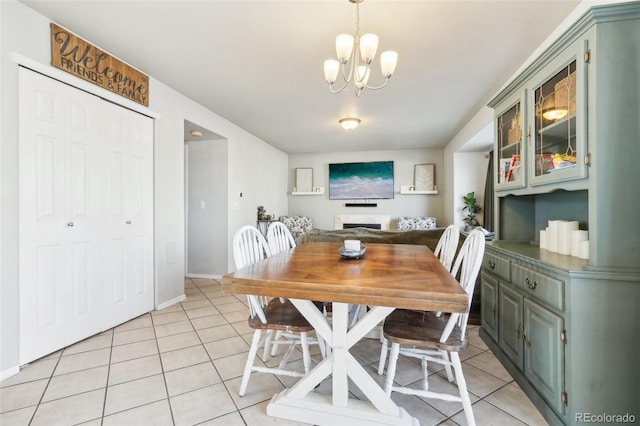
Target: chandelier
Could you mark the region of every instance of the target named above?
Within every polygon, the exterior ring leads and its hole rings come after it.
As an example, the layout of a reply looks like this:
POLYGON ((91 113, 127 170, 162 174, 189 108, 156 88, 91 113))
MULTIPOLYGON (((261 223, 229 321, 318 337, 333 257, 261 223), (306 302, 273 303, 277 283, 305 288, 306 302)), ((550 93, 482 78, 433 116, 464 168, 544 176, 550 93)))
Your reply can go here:
POLYGON ((383 51, 380 56, 380 64, 384 82, 378 86, 370 86, 368 82, 370 75, 370 66, 374 60, 378 45, 378 37, 374 34, 365 34, 360 36, 359 29, 359 3, 365 0, 348 0, 356 5, 356 26, 355 37, 348 34, 341 34, 336 37, 336 46, 337 60, 333 59, 324 61, 324 72, 326 80, 332 93, 341 93, 353 79, 355 87, 355 93, 358 97, 364 88, 378 90, 385 86, 394 72, 397 62, 397 51, 383 51), (341 70, 344 83, 341 88, 335 90, 334 85, 341 70))

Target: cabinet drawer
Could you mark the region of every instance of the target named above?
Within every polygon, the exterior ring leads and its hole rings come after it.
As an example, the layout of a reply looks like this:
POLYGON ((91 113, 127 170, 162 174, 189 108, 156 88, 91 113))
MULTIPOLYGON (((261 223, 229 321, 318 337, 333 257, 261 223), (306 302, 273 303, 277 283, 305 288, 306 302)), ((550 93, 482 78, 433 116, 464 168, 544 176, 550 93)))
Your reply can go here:
POLYGON ((534 297, 539 301, 553 308, 560 310, 564 310, 564 281, 548 275, 538 272, 517 264, 511 265, 512 283, 520 288, 524 289, 525 294, 534 297))
POLYGON ((505 280, 509 282, 511 278, 510 271, 510 260, 501 256, 495 254, 489 253, 485 253, 483 266, 485 270, 492 273, 505 280))

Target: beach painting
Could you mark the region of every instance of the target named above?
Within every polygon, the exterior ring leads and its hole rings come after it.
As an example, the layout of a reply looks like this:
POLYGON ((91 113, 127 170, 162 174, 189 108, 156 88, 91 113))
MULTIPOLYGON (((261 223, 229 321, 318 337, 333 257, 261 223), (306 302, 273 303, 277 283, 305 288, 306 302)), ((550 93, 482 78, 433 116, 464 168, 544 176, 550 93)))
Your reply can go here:
POLYGON ((393 161, 382 161, 380 162, 343 163, 329 164, 329 187, 330 199, 339 200, 372 199, 394 199, 394 165, 393 161))

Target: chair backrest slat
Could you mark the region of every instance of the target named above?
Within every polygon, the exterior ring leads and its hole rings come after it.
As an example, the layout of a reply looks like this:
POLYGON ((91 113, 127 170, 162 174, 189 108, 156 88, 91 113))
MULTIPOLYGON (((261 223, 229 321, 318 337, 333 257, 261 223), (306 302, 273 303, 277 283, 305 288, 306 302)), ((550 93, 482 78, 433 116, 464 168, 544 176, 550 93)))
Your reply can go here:
POLYGON ((268 227, 267 232, 267 241, 272 255, 274 255, 290 249, 296 247, 296 243, 289 229, 281 222, 271 222, 268 227))
POLYGON ((439 258, 440 261, 448 271, 451 271, 452 266, 458 245, 460 232, 457 226, 452 224, 447 227, 441 236, 434 251, 435 256, 439 258))

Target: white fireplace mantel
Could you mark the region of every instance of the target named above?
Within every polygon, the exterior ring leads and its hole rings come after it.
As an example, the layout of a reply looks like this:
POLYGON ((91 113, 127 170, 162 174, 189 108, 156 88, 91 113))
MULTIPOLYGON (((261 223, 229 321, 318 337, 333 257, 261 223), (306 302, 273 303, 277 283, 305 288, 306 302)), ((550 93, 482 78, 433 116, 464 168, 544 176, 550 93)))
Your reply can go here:
POLYGON ((381 225, 380 229, 385 230, 390 230, 390 216, 388 215, 355 214, 357 215, 334 215, 334 229, 343 229, 343 224, 379 224, 381 225))

